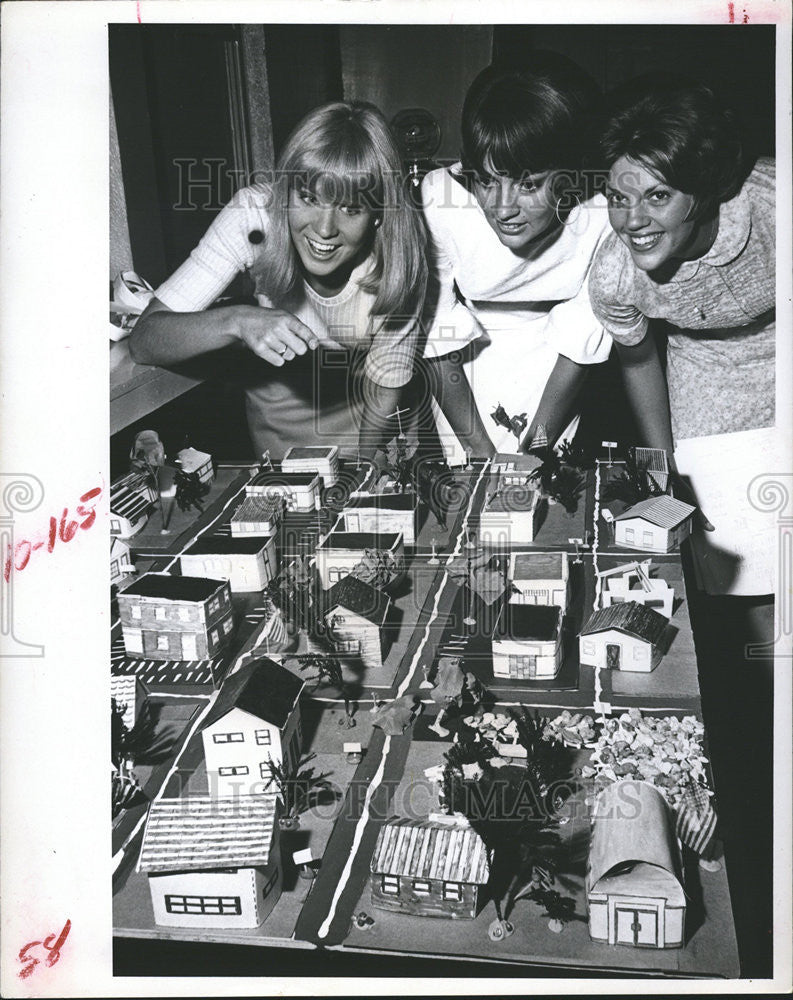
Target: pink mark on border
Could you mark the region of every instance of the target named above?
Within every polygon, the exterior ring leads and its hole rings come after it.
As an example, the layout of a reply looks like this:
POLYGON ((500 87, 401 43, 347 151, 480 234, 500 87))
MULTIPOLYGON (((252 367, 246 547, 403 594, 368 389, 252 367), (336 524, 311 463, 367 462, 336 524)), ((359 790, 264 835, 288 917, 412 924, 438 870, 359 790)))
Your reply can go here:
POLYGON ((142 21, 140 6, 140 0, 137 0, 136 4, 137 22, 141 25, 142 21))

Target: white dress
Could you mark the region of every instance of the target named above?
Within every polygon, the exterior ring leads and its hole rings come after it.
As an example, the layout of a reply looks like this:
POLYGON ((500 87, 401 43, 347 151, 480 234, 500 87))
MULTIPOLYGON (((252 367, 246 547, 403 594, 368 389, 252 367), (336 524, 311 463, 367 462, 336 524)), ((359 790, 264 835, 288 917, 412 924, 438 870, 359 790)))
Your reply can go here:
MULTIPOLYGON (((522 259, 502 244, 473 196, 455 176, 460 164, 430 172, 421 183, 424 212, 431 239, 433 278, 430 295, 431 311, 425 321, 427 338, 424 356, 430 359, 457 353, 463 363, 479 413, 497 450, 515 452, 519 441, 513 432, 496 424, 491 415, 500 403, 510 418, 523 413, 531 421, 559 354, 581 364, 595 364, 607 360, 612 340, 591 310, 587 282, 589 270, 597 248, 609 229, 605 198, 599 195, 574 209, 563 227, 550 236, 533 259, 522 259)), ((450 461, 456 464, 464 459, 463 449, 441 412, 437 412, 438 430, 450 461)), ((569 437, 577 424, 577 416, 562 436, 569 437)))

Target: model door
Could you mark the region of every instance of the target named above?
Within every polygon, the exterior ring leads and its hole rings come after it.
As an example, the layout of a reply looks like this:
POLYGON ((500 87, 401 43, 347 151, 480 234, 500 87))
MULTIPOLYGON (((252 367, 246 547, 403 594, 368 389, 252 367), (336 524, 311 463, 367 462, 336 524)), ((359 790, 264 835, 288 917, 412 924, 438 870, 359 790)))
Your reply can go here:
POLYGON ((352 532, 357 532, 361 531, 360 522, 360 514, 356 512, 346 514, 346 519, 347 523, 346 530, 352 532))
POLYGON ((199 658, 197 650, 196 637, 195 635, 185 633, 182 637, 182 655, 184 660, 195 660, 199 658))
POLYGON ((607 669, 620 669, 621 659, 621 648, 619 644, 610 643, 606 645, 606 665, 607 669))
POLYGON ((656 910, 616 907, 616 943, 637 946, 658 947, 658 914, 656 910))

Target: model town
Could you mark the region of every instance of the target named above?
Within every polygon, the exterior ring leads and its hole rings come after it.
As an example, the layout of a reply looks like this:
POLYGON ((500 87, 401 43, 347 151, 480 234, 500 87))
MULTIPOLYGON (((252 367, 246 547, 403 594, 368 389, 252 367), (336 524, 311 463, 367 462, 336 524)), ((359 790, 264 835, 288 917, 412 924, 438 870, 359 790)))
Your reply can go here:
POLYGON ((210 455, 188 446, 170 464, 157 434, 145 431, 132 445, 130 469, 112 485, 111 578, 115 613, 111 676, 114 855, 117 924, 180 929, 184 937, 237 940, 246 935, 336 943, 420 942, 431 917, 442 952, 475 950, 494 955, 542 953, 543 941, 574 939, 570 952, 608 964, 603 948, 687 949, 706 924, 687 921, 687 903, 719 869, 713 794, 699 717, 684 710, 647 710, 674 661, 674 620, 682 589, 674 553, 690 530, 694 508, 671 496, 666 453, 643 449, 589 458, 568 448, 536 455, 500 455, 453 470, 440 460, 411 464, 398 440, 389 464, 341 460, 335 446, 292 448, 281 462, 217 471, 210 455))

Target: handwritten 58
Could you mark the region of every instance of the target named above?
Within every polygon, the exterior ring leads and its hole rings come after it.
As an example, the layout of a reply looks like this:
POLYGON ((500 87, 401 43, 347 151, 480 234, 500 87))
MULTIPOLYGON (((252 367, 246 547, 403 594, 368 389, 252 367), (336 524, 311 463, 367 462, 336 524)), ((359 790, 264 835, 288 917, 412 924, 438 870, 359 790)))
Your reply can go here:
POLYGON ((25 965, 17 974, 22 979, 29 977, 41 960, 28 952, 32 949, 39 946, 48 952, 43 961, 46 966, 51 967, 59 961, 61 949, 68 936, 71 926, 71 922, 68 918, 59 935, 51 934, 41 941, 32 941, 26 944, 18 953, 18 961, 25 965))

